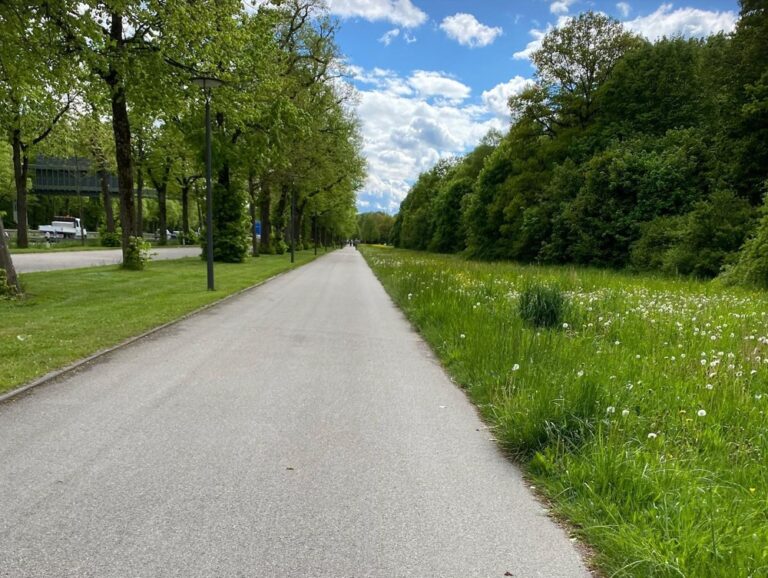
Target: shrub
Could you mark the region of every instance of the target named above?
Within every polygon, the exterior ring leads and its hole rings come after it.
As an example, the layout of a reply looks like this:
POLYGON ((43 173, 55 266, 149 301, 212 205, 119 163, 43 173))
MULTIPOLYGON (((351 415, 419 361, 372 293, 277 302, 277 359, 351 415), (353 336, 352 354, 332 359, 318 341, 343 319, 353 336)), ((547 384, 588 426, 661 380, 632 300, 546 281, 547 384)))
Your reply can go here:
POLYGON ((523 321, 535 327, 551 328, 561 326, 567 309, 567 301, 561 290, 557 287, 540 284, 534 284, 526 287, 521 294, 519 304, 519 312, 523 321))
POLYGON ((287 243, 284 240, 281 239, 273 241, 272 247, 274 250, 274 254, 282 255, 286 253, 289 248, 287 243))
POLYGON ((680 242, 680 230, 685 221, 685 217, 677 216, 662 216, 640 225, 640 238, 631 246, 630 261, 631 267, 637 271, 659 271, 664 269, 666 256, 673 247, 680 242))
POLYGON ((745 238, 754 225, 754 211, 746 200, 736 196, 731 190, 717 190, 706 199, 695 204, 693 210, 685 216, 681 223, 677 242, 665 254, 663 268, 667 273, 689 275, 701 278, 712 278, 719 274, 722 268, 732 260, 744 242, 745 238))
POLYGON ((5 269, 0 268, 0 300, 13 298, 17 296, 17 291, 16 293, 15 287, 8 283, 7 273, 5 269))
POLYGON ((768 289, 768 198, 767 196, 762 209, 762 216, 755 232, 744 244, 738 255, 736 263, 724 273, 723 278, 727 283, 736 284, 763 289, 768 289))
POLYGON ((150 254, 151 244, 140 237, 135 237, 131 236, 129 240, 128 250, 123 263, 123 268, 131 270, 142 270, 150 258, 150 254))
POLYGON ((100 242, 101 246, 108 247, 121 247, 122 243, 122 231, 119 227, 113 232, 108 232, 105 226, 100 226, 98 229, 100 242))
MULTIPOLYGON (((240 263, 244 261, 249 253, 250 245, 248 219, 244 208, 246 204, 245 192, 239 187, 232 185, 228 188, 217 183, 214 191, 213 202, 213 252, 214 260, 218 262, 240 263)), ((202 242, 205 254, 205 238, 202 242)))

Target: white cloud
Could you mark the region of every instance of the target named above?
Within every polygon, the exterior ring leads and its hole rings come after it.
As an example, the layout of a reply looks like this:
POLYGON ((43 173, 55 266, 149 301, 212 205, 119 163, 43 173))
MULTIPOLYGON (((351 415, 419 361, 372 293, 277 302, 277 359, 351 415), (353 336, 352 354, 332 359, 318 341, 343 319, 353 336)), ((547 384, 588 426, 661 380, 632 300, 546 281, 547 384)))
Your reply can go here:
POLYGON ((570 6, 578 0, 557 0, 552 2, 550 6, 550 12, 554 14, 566 14, 570 11, 570 6))
POLYGON ((410 28, 418 27, 428 19, 427 14, 412 4, 411 0, 328 0, 330 12, 343 18, 359 17, 371 21, 387 21, 399 26, 410 28))
POLYGON ((386 32, 383 36, 377 40, 382 43, 386 46, 389 46, 393 39, 400 35, 400 31, 398 28, 396 28, 386 32))
POLYGON ((508 119, 510 115, 508 103, 510 97, 520 93, 526 88, 533 84, 533 80, 524 78, 520 76, 516 76, 505 83, 498 84, 493 88, 482 93, 482 100, 487 110, 498 117, 508 119))
POLYGON ((692 8, 682 8, 674 10, 672 4, 662 4, 656 11, 651 14, 624 23, 627 28, 642 35, 651 40, 655 40, 665 36, 704 37, 723 31, 730 32, 736 27, 737 15, 731 11, 718 12, 708 11, 692 8))
POLYGON ((627 18, 629 15, 631 11, 631 7, 629 3, 625 2, 620 2, 616 4, 616 8, 618 9, 620 13, 623 18, 627 18))
POLYGON ((408 84, 414 88, 422 97, 429 98, 436 98, 441 101, 445 101, 453 104, 457 104, 468 98, 471 93, 471 89, 462 83, 442 73, 429 71, 423 71, 419 70, 414 72, 408 80, 408 84))
POLYGON ((399 77, 392 71, 385 69, 375 68, 370 71, 366 71, 360 67, 354 66, 347 66, 348 70, 354 80, 361 84, 369 85, 374 88, 388 93, 403 96, 414 95, 414 89, 409 85, 407 81, 399 77))
POLYGON ((360 87, 357 113, 361 121, 364 152, 368 166, 368 177, 359 199, 369 204, 369 208, 396 212, 400 203, 420 173, 430 169, 440 158, 464 154, 471 148, 492 128, 503 130, 508 126, 508 116, 499 114, 502 100, 525 80, 516 78, 482 94, 482 105, 470 101, 470 88, 443 73, 431 71, 415 71, 407 77, 400 77, 391 71, 380 69, 367 71, 350 65, 349 70, 360 87))
POLYGON ((498 27, 489 27, 479 22, 473 15, 465 13, 457 13, 444 19, 439 27, 451 38, 455 40, 462 45, 472 47, 483 47, 492 44, 498 36, 502 34, 502 28, 498 27))
POLYGON ((524 49, 513 54, 513 58, 517 60, 523 60, 530 59, 532 53, 539 49, 545 35, 555 27, 560 28, 564 26, 573 19, 569 16, 560 16, 554 26, 549 23, 545 29, 539 29, 535 28, 530 30, 529 33, 533 38, 524 49))

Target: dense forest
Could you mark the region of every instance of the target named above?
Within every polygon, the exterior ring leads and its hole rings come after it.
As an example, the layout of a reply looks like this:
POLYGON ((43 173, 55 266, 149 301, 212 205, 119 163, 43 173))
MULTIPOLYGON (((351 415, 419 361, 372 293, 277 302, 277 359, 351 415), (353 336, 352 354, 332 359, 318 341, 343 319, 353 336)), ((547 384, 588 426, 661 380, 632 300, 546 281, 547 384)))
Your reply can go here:
POLYGON ((472 258, 653 270, 706 278, 722 275, 739 283, 768 286, 768 213, 764 201, 768 179, 768 1, 740 0, 740 19, 734 32, 701 39, 665 38, 652 43, 625 30, 618 21, 590 11, 549 32, 531 59, 536 68, 533 85, 509 100, 512 124, 507 134, 490 134, 464 158, 444 160, 419 177, 402 204, 390 237, 395 246, 448 253, 463 252, 472 258))

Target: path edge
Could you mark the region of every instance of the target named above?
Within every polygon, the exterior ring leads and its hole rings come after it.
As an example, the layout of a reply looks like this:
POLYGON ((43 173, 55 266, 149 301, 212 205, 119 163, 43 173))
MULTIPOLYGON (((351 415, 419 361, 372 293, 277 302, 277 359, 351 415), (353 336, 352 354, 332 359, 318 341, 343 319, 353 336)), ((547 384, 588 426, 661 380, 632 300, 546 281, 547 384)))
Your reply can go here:
MULTIPOLYGON (((100 350, 86 357, 76 361, 60 369, 54 370, 24 385, 0 395, 0 405, 12 400, 38 387, 74 372, 82 367, 118 350, 122 349, 136 342, 146 338, 217 306, 221 305, 278 278, 301 268, 302 266, 280 272, 257 283, 244 288, 213 302, 209 303, 182 316, 129 338, 114 345, 100 350)), ((319 260, 314 258, 310 263, 319 260)), ((318 255, 319 259, 325 255, 318 255)))

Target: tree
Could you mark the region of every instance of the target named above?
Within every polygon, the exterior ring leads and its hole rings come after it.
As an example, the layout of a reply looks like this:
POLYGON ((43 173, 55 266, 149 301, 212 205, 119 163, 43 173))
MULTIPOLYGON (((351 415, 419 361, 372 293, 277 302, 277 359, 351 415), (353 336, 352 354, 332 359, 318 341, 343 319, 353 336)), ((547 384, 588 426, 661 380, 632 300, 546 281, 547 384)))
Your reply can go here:
POLYGON ((576 125, 583 129, 590 123, 597 111, 597 94, 600 87, 607 81, 616 65, 626 52, 640 43, 639 38, 627 32, 619 22, 602 14, 588 11, 571 20, 563 26, 555 28, 544 36, 541 47, 531 55, 531 59, 537 70, 535 74, 536 84, 509 100, 514 117, 527 117, 538 123, 550 134, 556 134, 560 129, 576 125))
POLYGON ((455 162, 455 159, 442 159, 431 170, 420 175, 401 205, 402 220, 399 226, 399 246, 412 249, 421 250, 427 249, 434 234, 434 212, 433 203, 437 196, 446 176, 455 162))
POLYGON ((381 211, 358 214, 357 217, 358 238, 364 243, 373 244, 384 244, 388 242, 394 220, 393 216, 381 211))
POLYGON ((197 65, 210 67, 205 72, 215 71, 214 63, 224 68, 230 61, 233 45, 227 41, 235 36, 232 32, 232 22, 243 13, 242 5, 234 0, 190 4, 181 0, 118 0, 78 2, 71 0, 41 2, 49 19, 55 23, 66 41, 66 48, 99 83, 110 103, 118 182, 122 231, 123 267, 141 268, 142 263, 132 259, 131 238, 134 233, 136 216, 133 194, 134 165, 131 126, 129 112, 130 105, 151 109, 166 96, 164 89, 179 94, 182 77, 187 79, 198 71, 197 65))
POLYGON ((429 249, 438 252, 451 253, 463 251, 466 247, 466 234, 462 220, 462 211, 467 197, 472 193, 475 182, 484 165, 486 159, 495 149, 501 136, 494 132, 490 132, 474 150, 462 159, 448 173, 434 201, 434 230, 429 249))
POLYGON ((639 133, 662 136, 669 130, 700 126, 710 112, 707 102, 709 95, 705 89, 701 73, 705 48, 702 40, 675 38, 659 40, 655 43, 643 42, 628 52, 617 63, 611 75, 599 89, 598 98, 600 123, 604 125, 608 137, 627 138, 639 133))
MULTIPOLYGON (((746 241, 741 249, 733 266, 727 269, 723 276, 726 282, 761 289, 768 289, 768 198, 767 196, 762 207, 760 221, 755 231, 746 241)), ((768 181, 764 188, 768 191, 768 181)))
POLYGON ((13 164, 18 216, 17 231, 17 243, 19 247, 28 247, 28 187, 30 158, 34 148, 51 134, 54 127, 69 109, 76 80, 76 71, 67 58, 57 47, 59 38, 42 10, 14 0, 9 0, 0 4, 0 35, 3 39, 0 49, 0 125, 13 149, 13 164))

